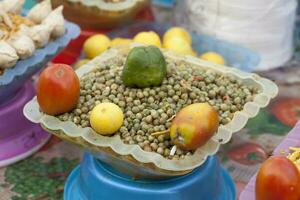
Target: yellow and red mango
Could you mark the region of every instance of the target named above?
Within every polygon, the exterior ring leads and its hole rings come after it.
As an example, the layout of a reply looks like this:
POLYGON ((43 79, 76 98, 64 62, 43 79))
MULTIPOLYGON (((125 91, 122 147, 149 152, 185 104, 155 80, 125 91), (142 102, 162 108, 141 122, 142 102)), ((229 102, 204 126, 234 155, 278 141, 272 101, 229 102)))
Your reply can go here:
POLYGON ((217 129, 219 125, 219 120, 217 111, 211 106, 207 103, 196 103, 185 107, 177 114, 172 123, 170 130, 170 135, 171 139, 175 145, 184 150, 194 150, 203 145, 213 136, 217 129))

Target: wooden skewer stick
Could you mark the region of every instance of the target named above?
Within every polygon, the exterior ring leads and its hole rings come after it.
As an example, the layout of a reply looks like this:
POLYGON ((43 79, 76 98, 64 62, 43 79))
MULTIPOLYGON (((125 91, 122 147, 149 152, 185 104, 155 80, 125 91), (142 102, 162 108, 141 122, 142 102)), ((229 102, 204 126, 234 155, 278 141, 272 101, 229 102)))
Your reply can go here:
POLYGON ((176 116, 177 115, 173 115, 172 117, 167 120, 167 122, 172 121, 176 116))
POLYGON ((163 135, 169 133, 170 130, 169 129, 167 130, 157 132, 151 133, 151 136, 156 136, 163 135))

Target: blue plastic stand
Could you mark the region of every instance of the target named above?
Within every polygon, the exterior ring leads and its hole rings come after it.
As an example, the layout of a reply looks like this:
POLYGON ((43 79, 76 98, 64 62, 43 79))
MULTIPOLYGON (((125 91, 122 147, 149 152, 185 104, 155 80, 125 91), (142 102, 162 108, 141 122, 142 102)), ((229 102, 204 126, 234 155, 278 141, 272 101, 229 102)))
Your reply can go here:
POLYGON ((73 170, 66 183, 64 197, 65 200, 201 200, 236 200, 236 192, 234 184, 232 180, 225 170, 220 165, 218 161, 215 157, 209 157, 205 164, 195 170, 190 174, 173 178, 161 180, 133 180, 132 178, 120 173, 108 165, 96 159, 91 155, 86 153, 80 166, 79 166, 73 170))

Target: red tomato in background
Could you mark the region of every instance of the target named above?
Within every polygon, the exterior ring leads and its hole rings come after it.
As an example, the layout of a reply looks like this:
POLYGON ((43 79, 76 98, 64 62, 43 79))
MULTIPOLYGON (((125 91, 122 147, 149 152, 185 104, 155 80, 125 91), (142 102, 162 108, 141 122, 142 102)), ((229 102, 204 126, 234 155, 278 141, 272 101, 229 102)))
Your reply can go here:
POLYGON ((246 165, 254 165, 262 162, 267 159, 268 156, 267 155, 263 148, 259 145, 254 143, 247 143, 240 145, 229 150, 228 153, 228 157, 232 160, 241 164, 246 165))
POLYGON ((261 167, 258 173, 256 180, 256 186, 255 190, 256 196, 256 200, 300 200, 300 174, 298 170, 295 165, 288 158, 281 156, 279 157, 273 157, 265 161, 261 167))
POLYGON ((39 151, 40 152, 46 151, 50 149, 57 144, 61 142, 62 142, 62 140, 56 136, 52 136, 50 139, 39 151))
POLYGON ((77 104, 78 99, 80 95, 80 84, 79 79, 74 71, 71 66, 63 64, 53 64, 46 68, 41 74, 38 80, 37 85, 37 99, 41 110, 47 114, 52 115, 56 115, 71 111, 77 104))
POLYGON ((283 123, 289 126, 294 126, 300 118, 300 99, 294 98, 282 98, 284 99, 280 99, 271 104, 271 111, 276 117, 278 119, 283 123))

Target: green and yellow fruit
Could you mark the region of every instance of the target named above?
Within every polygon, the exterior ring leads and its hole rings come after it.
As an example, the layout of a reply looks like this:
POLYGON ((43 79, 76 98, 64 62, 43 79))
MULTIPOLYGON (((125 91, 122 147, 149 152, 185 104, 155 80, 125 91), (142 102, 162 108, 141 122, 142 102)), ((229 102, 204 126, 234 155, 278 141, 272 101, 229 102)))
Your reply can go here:
POLYGON ((217 130, 219 123, 218 114, 214 108, 207 103, 196 103, 187 106, 180 110, 180 112, 176 116, 172 122, 170 129, 170 135, 172 142, 180 148, 186 150, 194 150, 203 145, 212 137, 217 130))

